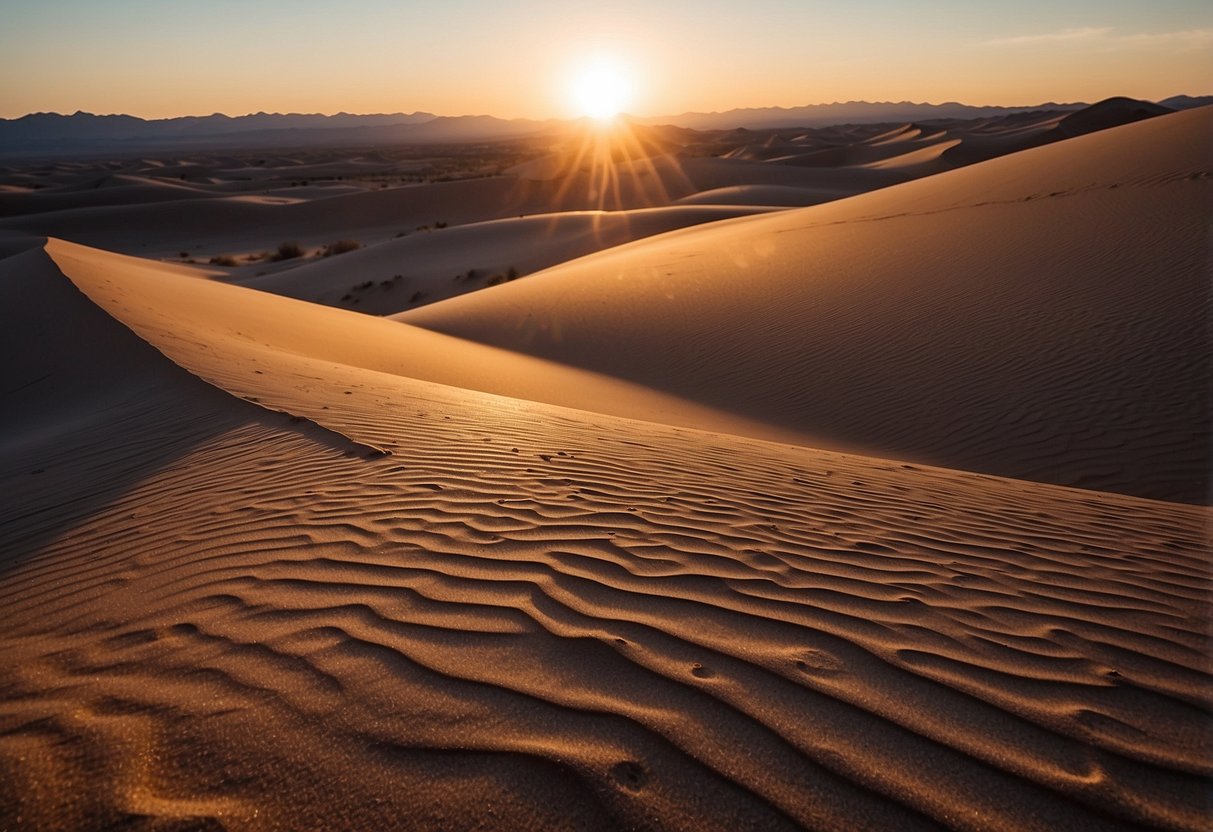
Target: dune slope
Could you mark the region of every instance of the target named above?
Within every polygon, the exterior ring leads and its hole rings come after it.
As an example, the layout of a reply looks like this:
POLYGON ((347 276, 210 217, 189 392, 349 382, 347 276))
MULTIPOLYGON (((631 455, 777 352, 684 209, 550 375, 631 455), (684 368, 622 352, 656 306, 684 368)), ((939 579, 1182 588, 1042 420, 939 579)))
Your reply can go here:
MULTIPOLYGON (((364 336, 358 357, 275 325, 226 335, 234 289, 140 268, 134 260, 57 243, 3 264, 2 285, 31 276, 77 313, 86 352, 122 341, 113 372, 153 380, 127 408, 101 408, 91 428, 3 457, 0 518, 0 826, 7 828, 510 828, 1113 829, 1135 827, 1198 829, 1206 816, 1210 755, 1206 510, 929 468, 596 415, 365 369, 379 344, 364 336), (137 439, 164 451, 117 493, 90 457, 128 458, 137 439), (241 397, 309 413, 387 454, 254 407, 241 397), (89 509, 64 519, 59 493, 49 485, 73 479, 89 509), (180 403, 124 432, 123 419, 143 402, 180 403), (210 307, 185 285, 221 292, 210 307), (207 386, 180 368, 213 374, 207 386)), ((340 342, 390 323, 324 309, 340 342)), ((33 306, 50 340, 68 340, 51 309, 33 306)), ((294 302, 269 296, 245 321, 294 302)), ((25 407, 30 388, 9 392, 10 405, 25 407)), ((99 393, 79 384, 79 408, 99 393)))
POLYGON ((1213 109, 1203 108, 1128 125, 832 203, 677 232, 573 261, 522 281, 403 313, 396 319, 470 340, 570 363, 834 442, 867 448, 883 456, 1170 500, 1203 501, 1208 498, 1209 401, 1213 372, 1208 328, 1209 290, 1208 260, 1213 109))
POLYGON ((516 277, 616 245, 678 228, 771 210, 744 206, 696 205, 620 211, 573 211, 502 219, 413 234, 342 255, 308 263, 288 270, 245 280, 243 286, 305 300, 382 315, 483 288, 490 280, 502 281, 512 270, 516 277))

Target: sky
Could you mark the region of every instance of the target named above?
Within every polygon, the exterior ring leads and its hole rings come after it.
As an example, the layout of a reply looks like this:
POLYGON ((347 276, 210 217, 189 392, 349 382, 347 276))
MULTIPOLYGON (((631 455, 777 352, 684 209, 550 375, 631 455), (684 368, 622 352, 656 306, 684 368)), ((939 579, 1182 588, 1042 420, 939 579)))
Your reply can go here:
POLYGON ((902 100, 1010 105, 1099 100, 1116 94, 1155 100, 1177 94, 1213 94, 1213 4, 1205 0, 1021 0, 994 4, 954 0, 818 2, 811 0, 657 0, 590 3, 583 0, 326 0, 0 0, 0 117, 12 118, 31 112, 127 113, 151 119, 218 112, 425 112, 539 118, 574 116, 580 107, 569 87, 584 65, 606 61, 628 77, 627 111, 642 116, 853 100, 902 100))

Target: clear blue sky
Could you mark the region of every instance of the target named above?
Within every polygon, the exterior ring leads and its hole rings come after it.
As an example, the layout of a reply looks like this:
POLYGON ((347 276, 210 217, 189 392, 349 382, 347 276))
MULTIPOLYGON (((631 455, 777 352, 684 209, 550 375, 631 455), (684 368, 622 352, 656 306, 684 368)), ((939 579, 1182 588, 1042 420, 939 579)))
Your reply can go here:
POLYGON ((0 116, 12 117, 33 111, 126 112, 150 118, 221 111, 384 112, 423 110, 452 115, 471 113, 534 117, 571 115, 567 78, 588 55, 607 55, 631 75, 633 92, 627 110, 645 115, 855 99, 1027 104, 1051 100, 1093 100, 1117 94, 1148 98, 1213 92, 1213 3, 1190 0, 984 3, 953 0, 825 2, 806 0, 690 0, 588 3, 550 0, 412 0, 176 1, 162 0, 0 0, 0 116))

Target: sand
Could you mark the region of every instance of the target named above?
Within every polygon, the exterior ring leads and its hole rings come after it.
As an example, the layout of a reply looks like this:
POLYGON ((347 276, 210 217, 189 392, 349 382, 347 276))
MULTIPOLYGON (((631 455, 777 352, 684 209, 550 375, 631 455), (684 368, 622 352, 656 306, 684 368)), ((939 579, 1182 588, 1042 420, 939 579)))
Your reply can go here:
MULTIPOLYGON (((643 239, 385 319, 216 281, 225 270, 168 263, 61 239, 37 240, 33 216, 15 221, 0 268, 0 391, 0 828, 473 829, 1202 829, 1210 812, 1210 508, 1201 505, 1208 357, 1204 296, 1210 117, 1195 109, 824 204, 726 219, 643 239)), ((436 242, 448 231, 476 254, 534 239, 549 216, 418 233, 260 278, 325 286, 407 255, 452 269, 436 242)), ((216 225, 215 246, 232 242, 227 198, 163 202, 216 225)), ((549 257, 576 256, 585 219, 562 218, 549 257)), ((363 197, 400 201, 389 189, 262 209, 282 212, 363 197)), ((79 230, 96 221, 118 223, 97 207, 80 207, 79 230)), ((664 222, 665 209, 601 221, 664 222)), ((124 238, 173 233, 168 220, 124 238)))
POLYGON ((1208 139, 1213 112, 1208 107, 1085 136, 824 205, 675 232, 565 264, 519 282, 404 313, 399 320, 469 340, 568 363, 886 457, 1170 500, 1201 502, 1208 497, 1209 390, 1213 388, 1213 362, 1208 351, 1210 171, 1208 139))

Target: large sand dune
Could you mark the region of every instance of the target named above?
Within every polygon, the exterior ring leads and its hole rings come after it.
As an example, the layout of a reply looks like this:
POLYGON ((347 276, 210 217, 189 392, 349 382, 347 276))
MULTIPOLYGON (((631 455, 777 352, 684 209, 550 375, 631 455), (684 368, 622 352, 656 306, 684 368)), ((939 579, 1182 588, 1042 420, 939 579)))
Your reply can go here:
POLYGON ((406 312, 399 320, 518 352, 560 360, 768 422, 897 458, 1166 499, 1206 500, 1209 439, 1208 391, 1213 383, 1208 334, 1211 109, 1203 108, 1091 135, 824 205, 686 230, 584 258, 516 283, 406 312))

